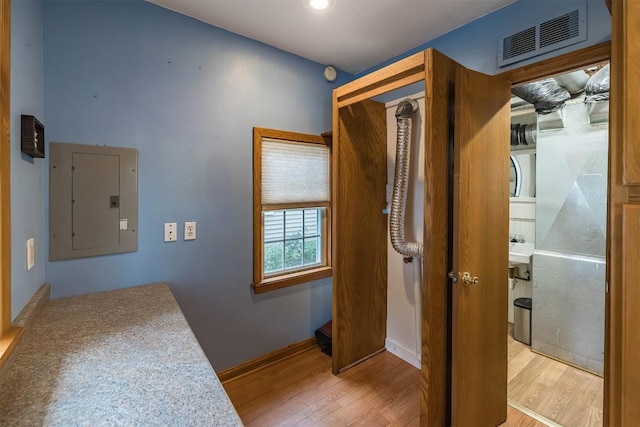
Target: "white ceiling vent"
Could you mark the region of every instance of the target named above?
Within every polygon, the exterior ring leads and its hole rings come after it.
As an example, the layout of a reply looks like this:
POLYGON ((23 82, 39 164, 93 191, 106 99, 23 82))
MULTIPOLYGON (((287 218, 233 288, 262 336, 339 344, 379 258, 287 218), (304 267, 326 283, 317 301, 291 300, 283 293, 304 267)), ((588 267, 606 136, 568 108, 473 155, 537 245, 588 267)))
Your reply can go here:
POLYGON ((537 23, 509 35, 502 37, 498 40, 498 66, 501 67, 555 50, 586 40, 587 36, 586 15, 586 1, 563 14, 537 23))

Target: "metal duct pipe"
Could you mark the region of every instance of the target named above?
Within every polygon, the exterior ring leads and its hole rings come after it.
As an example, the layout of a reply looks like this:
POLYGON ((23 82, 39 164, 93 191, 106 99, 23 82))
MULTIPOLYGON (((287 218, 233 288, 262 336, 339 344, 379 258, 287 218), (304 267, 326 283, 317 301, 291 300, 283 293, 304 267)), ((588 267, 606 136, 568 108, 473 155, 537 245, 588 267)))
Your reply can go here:
POLYGON ((517 96, 534 105, 536 112, 543 114, 548 114, 559 109, 564 105, 565 101, 571 98, 571 94, 563 87, 559 85, 557 81, 552 78, 548 78, 537 82, 526 84, 512 88, 512 93, 517 96))
POLYGON ((574 95, 581 92, 585 90, 585 86, 589 79, 589 75, 582 70, 577 71, 554 77, 554 79, 558 84, 566 89, 570 94, 574 95))
POLYGON ((610 80, 610 64, 607 64, 593 75, 586 84, 585 93, 585 102, 604 101, 609 100, 610 80))
POLYGON ((407 193, 408 189, 411 142, 412 115, 418 110, 418 104, 415 100, 409 99, 405 99, 399 103, 395 114, 397 122, 397 139, 395 169, 393 189, 390 217, 390 232, 392 245, 395 250, 404 256, 417 257, 422 257, 423 253, 423 246, 422 242, 408 242, 405 237, 405 222, 407 193))

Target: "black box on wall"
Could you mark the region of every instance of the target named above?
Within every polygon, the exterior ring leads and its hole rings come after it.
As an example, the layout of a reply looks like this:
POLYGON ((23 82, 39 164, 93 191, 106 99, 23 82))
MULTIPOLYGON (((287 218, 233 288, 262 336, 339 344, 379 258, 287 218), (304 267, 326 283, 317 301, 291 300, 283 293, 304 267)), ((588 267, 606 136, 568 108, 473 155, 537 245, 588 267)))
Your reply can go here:
POLYGON ((45 158, 45 140, 44 127, 34 116, 28 115, 21 115, 21 151, 26 154, 34 158, 45 158))

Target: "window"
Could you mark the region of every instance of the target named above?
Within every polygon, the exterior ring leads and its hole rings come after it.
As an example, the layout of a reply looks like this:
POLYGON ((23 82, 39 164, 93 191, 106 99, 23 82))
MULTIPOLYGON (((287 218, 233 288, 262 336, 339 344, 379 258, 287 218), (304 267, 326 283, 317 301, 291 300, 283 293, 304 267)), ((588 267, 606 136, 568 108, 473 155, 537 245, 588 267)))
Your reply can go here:
POLYGON ((313 208, 309 209, 294 209, 267 211, 263 212, 264 248, 264 275, 279 274, 289 270, 297 270, 301 268, 315 267, 323 265, 322 236, 322 224, 321 220, 324 215, 324 208, 313 208))
POLYGON ((331 275, 330 250, 330 149, 323 137, 254 127, 254 291, 258 293, 306 282, 331 275))

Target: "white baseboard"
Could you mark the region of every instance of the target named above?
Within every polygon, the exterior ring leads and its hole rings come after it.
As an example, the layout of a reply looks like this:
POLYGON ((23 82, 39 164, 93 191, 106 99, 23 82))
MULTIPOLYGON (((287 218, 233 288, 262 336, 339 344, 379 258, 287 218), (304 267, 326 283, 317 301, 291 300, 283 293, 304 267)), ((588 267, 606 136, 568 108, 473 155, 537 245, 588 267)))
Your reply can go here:
POLYGON ((386 350, 408 363, 417 368, 417 369, 421 369, 421 365, 420 356, 413 351, 406 348, 402 346, 387 338, 385 341, 385 346, 386 350))

